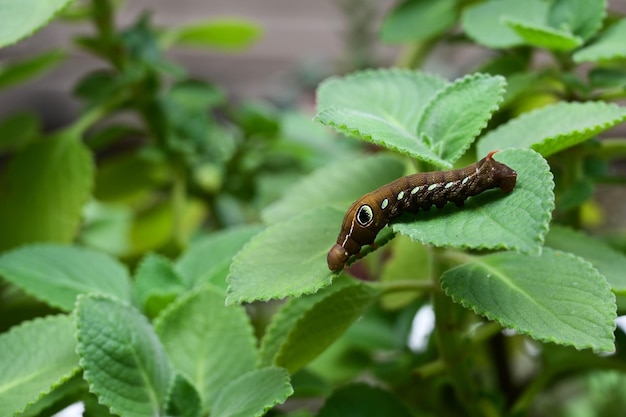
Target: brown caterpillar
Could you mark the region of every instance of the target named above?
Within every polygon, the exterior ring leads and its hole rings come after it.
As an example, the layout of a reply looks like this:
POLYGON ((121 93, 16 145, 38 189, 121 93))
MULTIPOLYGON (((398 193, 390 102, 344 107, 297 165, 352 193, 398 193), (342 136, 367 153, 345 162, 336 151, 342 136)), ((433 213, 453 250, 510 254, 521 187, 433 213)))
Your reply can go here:
POLYGON ((420 173, 400 178, 365 195, 352 204, 345 215, 337 241, 326 256, 329 270, 338 271, 345 265, 349 257, 359 253, 362 246, 372 244, 379 231, 390 221, 404 212, 417 213, 419 209, 428 210, 434 205, 438 208, 444 207, 447 202, 452 202, 461 207, 467 198, 481 193, 486 190, 499 187, 507 194, 515 187, 517 174, 513 169, 497 161, 491 156, 498 151, 492 151, 483 159, 462 169, 420 173))

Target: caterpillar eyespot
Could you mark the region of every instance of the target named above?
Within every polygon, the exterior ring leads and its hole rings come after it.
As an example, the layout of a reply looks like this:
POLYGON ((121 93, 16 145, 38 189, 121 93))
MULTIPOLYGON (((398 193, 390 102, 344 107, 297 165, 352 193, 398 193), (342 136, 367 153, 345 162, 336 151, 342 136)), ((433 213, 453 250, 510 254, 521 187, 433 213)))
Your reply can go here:
POLYGON ((405 212, 415 213, 420 209, 427 210, 434 206, 441 208, 448 202, 452 202, 461 207, 466 199, 489 189, 499 188, 507 194, 512 191, 516 183, 517 173, 506 165, 494 160, 493 155, 498 151, 492 151, 484 158, 472 165, 456 170, 420 173, 400 178, 365 195, 353 203, 345 215, 337 241, 326 256, 329 270, 338 271, 343 268, 350 256, 358 254, 362 246, 371 245, 379 232, 389 221, 405 212))

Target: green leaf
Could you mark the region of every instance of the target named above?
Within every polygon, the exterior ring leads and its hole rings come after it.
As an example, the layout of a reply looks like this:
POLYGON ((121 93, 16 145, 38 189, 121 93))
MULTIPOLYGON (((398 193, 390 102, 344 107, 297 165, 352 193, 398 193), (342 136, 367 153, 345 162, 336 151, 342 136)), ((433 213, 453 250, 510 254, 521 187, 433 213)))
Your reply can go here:
POLYGON ((270 367, 249 372, 229 382, 225 385, 216 401, 211 417, 259 417, 263 415, 272 407, 285 401, 294 392, 289 382, 289 375, 285 369, 270 367))
POLYGON ((69 243, 76 234, 80 220, 82 206, 89 199, 94 169, 90 153, 80 141, 80 138, 70 133, 67 133, 32 143, 11 160, 0 178, 0 228, 0 251, 22 244, 38 241, 53 241, 69 243))
POLYGON ((419 122, 417 130, 421 138, 444 160, 452 163, 461 157, 487 123, 503 99, 506 83, 504 77, 482 74, 472 74, 456 81, 440 90, 427 105, 419 122))
POLYGON ((125 417, 149 417, 165 415, 166 396, 174 377, 168 357, 156 334, 146 318, 129 305, 98 295, 84 295, 79 297, 77 305, 78 351, 84 371, 84 378, 89 383, 90 391, 98 396, 99 402, 109 407, 112 413, 125 417))
POLYGON ((553 28, 562 28, 576 35, 586 41, 596 34, 601 27, 606 14, 606 0, 556 0, 549 9, 548 22, 553 28))
POLYGON ((313 293, 331 283, 332 274, 327 265, 326 259, 327 253, 335 241, 344 216, 342 211, 326 207, 322 207, 292 218, 286 221, 272 225, 252 238, 234 258, 227 280, 229 284, 226 303, 231 304, 261 300, 278 299, 290 296, 297 296, 307 293, 313 293))
POLYGON ((363 383, 359 383, 344 386, 338 389, 328 398, 318 413, 316 417, 377 417, 381 416, 390 417, 411 417, 413 414, 389 392, 380 388, 370 386, 363 383))
POLYGON ((581 49, 573 54, 573 60, 578 63, 585 62, 597 62, 625 58, 626 56, 626 45, 623 41, 626 36, 626 19, 623 19, 604 30, 596 40, 592 44, 581 49))
POLYGON ((186 417, 200 417, 202 414, 202 406, 200 397, 194 386, 184 377, 179 374, 176 374, 167 396, 167 416, 186 417))
POLYGON ((323 289, 314 294, 302 297, 291 299, 284 304, 278 313, 274 315, 271 322, 268 326, 261 342, 258 364, 259 367, 274 365, 276 357, 281 349, 290 333, 295 327, 297 322, 301 320, 314 306, 347 286, 355 285, 355 281, 342 275, 337 278, 333 285, 323 289))
POLYGON ((606 88, 619 87, 624 88, 626 85, 626 69, 620 68, 593 68, 588 74, 589 81, 592 87, 606 88))
POLYGON ((60 315, 37 319, 16 326, 7 332, 0 335, 0 370, 0 415, 5 416, 17 415, 40 398, 49 393, 79 371, 78 358, 75 352, 76 344, 74 336, 75 328, 72 316, 60 315))
POLYGON ((30 35, 35 31, 47 24, 57 13, 73 0, 51 0, 43 2, 39 0, 21 0, 19 1, 3 1, 0 5, 0 21, 3 22, 0 26, 0 47, 12 44, 25 37, 30 35))
POLYGON ((11 151, 16 151, 20 150, 33 141, 40 133, 40 123, 36 114, 30 111, 11 114, 0 122, 0 153, 11 151))
POLYGON ((415 71, 393 70, 372 70, 355 73, 342 78, 330 78, 319 85, 317 92, 317 105, 318 113, 315 120, 332 127, 342 133, 366 140, 385 147, 442 167, 451 167, 450 163, 440 158, 419 136, 417 128, 425 108, 434 95, 447 84, 443 79, 415 71))
POLYGON ((415 41, 422 41, 439 35, 443 33, 453 26, 456 21, 456 14, 457 0, 407 0, 392 10, 383 23, 381 33, 381 37, 384 42, 395 43, 401 43, 415 41))
POLYGON ((372 156, 357 158, 348 161, 341 161, 319 169, 287 189, 282 199, 267 207, 262 213, 263 220, 268 223, 276 223, 304 213, 310 210, 325 206, 345 210, 360 196, 402 176, 405 171, 405 166, 399 159, 389 155, 380 154, 372 156))
POLYGON ((465 9, 462 18, 462 25, 467 35, 478 43, 491 48, 508 48, 524 44, 524 40, 506 23, 506 19, 512 19, 529 24, 544 25, 548 14, 549 3, 541 0, 492 0, 473 5, 465 9))
POLYGON ((475 259, 471 262, 446 271, 441 278, 444 291, 457 302, 481 315, 538 340, 573 346, 578 349, 590 348, 596 351, 613 352, 616 311, 615 297, 603 276, 587 262, 571 254, 545 248, 540 256, 521 255, 512 252, 498 253, 475 259))
POLYGON ((200 392, 204 412, 212 409, 219 394, 226 381, 230 381, 245 373, 254 369, 257 353, 253 329, 242 306, 224 306, 225 295, 222 291, 210 288, 201 288, 176 301, 160 316, 155 324, 156 330, 174 367, 187 378, 200 392))
POLYGON ((188 289, 182 277, 175 271, 171 261, 164 256, 150 253, 144 257, 138 267, 135 276, 133 288, 134 299, 143 311, 150 317, 154 317, 177 297, 188 289))
POLYGON ((545 48, 550 50, 561 51, 569 51, 578 47, 583 44, 583 39, 580 38, 567 31, 555 29, 545 25, 538 25, 512 18, 507 17, 502 20, 508 25, 523 39, 525 43, 532 46, 545 48))
POLYGON ((225 231, 212 234, 193 242, 189 247, 177 260, 175 264, 175 269, 183 278, 188 288, 198 287, 210 283, 222 288, 226 288, 226 277, 235 254, 240 251, 244 244, 260 231, 261 227, 255 225, 229 229, 225 231))
POLYGON ((26 81, 31 80, 35 77, 53 68, 64 60, 67 56, 65 52, 60 50, 48 51, 30 58, 17 62, 13 62, 8 66, 0 66, 0 89, 17 85, 26 81))
POLYGON ((603 102, 592 102, 576 103, 562 102, 557 104, 544 107, 521 115, 483 136, 478 142, 477 153, 481 157, 493 149, 498 149, 526 147, 533 149, 546 157, 582 142, 621 123, 626 120, 626 108, 603 102))
POLYGON ((76 298, 79 294, 90 293, 106 294, 127 301, 131 300, 130 281, 126 267, 104 253, 97 252, 83 248, 48 244, 40 244, 22 247, 6 253, 0 256, 0 273, 6 280, 23 289, 35 297, 65 311, 73 311, 76 298))
POLYGON ((588 261, 603 275, 604 275, 611 286, 613 291, 621 295, 626 294, 626 276, 623 271, 626 271, 626 256, 617 251, 601 240, 585 234, 581 232, 572 230, 561 226, 552 226, 546 238, 546 245, 559 250, 572 253, 588 261))
POLYGON ((244 19, 226 18, 222 18, 187 26, 175 30, 173 34, 175 43, 182 45, 212 48, 230 51, 238 51, 247 49, 257 42, 261 37, 263 33, 262 28, 254 22, 244 19))
POLYGON ((554 206, 553 181, 549 166, 541 156, 530 150, 515 149, 499 152, 493 157, 517 171, 517 183, 512 193, 505 195, 498 189, 488 191, 468 199, 462 209, 450 204, 439 210, 422 211, 415 215, 404 215, 392 224, 392 229, 422 243, 431 245, 481 249, 514 249, 519 251, 539 254, 554 206))
POLYGON ((356 321, 373 301, 378 293, 366 284, 357 283, 352 285, 346 285, 335 291, 330 291, 301 315, 287 334, 274 359, 276 365, 287 368, 291 373, 295 373, 306 365, 320 354, 348 329, 350 325, 356 321))

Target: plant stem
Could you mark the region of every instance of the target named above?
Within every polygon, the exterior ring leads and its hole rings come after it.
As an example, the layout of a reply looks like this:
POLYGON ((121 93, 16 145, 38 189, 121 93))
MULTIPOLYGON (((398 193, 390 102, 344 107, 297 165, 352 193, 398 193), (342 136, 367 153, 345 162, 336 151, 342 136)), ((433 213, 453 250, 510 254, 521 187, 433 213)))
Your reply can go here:
MULTIPOLYGON (((494 417, 499 415, 498 409, 490 402, 482 397, 479 387, 472 375, 472 370, 469 362, 471 358, 472 344, 470 340, 464 336, 464 321, 467 311, 453 302, 451 298, 441 291, 433 291, 431 295, 432 303, 436 318, 435 333, 442 361, 446 364, 448 374, 456 394, 460 402, 465 409, 465 415, 473 417, 494 417)), ((439 278, 446 268, 444 249, 432 248, 431 253, 431 269, 433 286, 439 285, 439 278)))
POLYGON ((433 376, 438 375, 446 371, 446 365, 444 361, 440 359, 433 361, 414 369, 413 371, 413 375, 419 378, 426 379, 433 376))

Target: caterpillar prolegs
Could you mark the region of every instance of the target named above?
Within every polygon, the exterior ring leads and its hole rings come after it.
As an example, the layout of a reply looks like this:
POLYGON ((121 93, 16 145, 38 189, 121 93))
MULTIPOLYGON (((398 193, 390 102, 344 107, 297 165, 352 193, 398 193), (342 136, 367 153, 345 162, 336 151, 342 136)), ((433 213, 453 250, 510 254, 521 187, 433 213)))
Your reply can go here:
POLYGON ((442 209, 450 201, 461 207, 466 199, 489 189, 498 187, 507 194, 515 187, 517 174, 513 169, 493 159, 494 151, 479 161, 462 169, 420 173, 400 178, 365 195, 352 204, 345 215, 337 241, 326 256, 329 270, 338 271, 343 267, 350 256, 358 254, 362 246, 372 244, 379 231, 391 220, 405 212, 416 213, 420 208, 428 211, 432 205, 442 209))

